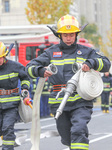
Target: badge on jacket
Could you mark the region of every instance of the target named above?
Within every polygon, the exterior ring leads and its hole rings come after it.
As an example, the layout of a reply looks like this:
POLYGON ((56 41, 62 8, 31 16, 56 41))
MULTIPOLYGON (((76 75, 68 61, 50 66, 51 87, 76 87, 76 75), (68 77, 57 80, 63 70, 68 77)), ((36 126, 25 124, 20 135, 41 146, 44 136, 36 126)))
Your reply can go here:
POLYGON ((78 50, 77 53, 79 55, 83 54, 82 53, 82 51, 78 50))
POLYGON ((62 52, 53 52, 53 58, 58 58, 62 57, 62 52))

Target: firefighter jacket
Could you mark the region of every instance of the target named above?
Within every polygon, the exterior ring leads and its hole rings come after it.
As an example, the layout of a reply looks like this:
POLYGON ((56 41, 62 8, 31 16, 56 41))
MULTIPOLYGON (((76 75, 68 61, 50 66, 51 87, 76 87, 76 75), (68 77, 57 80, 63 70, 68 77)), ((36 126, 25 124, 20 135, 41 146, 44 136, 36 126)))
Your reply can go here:
MULTIPOLYGON (((39 77, 37 76, 42 76, 45 74, 41 72, 41 75, 39 71, 39 70, 46 66, 47 66, 52 63, 52 64, 56 65, 58 69, 58 73, 49 77, 50 83, 52 83, 52 85, 62 85, 67 83, 67 82, 74 74, 72 70, 72 65, 74 62, 81 63, 86 63, 89 67, 101 72, 106 72, 109 70, 110 66, 110 61, 104 56, 99 55, 94 49, 77 44, 72 44, 71 46, 67 46, 62 40, 60 43, 61 44, 54 45, 44 51, 41 55, 34 59, 30 61, 31 62, 27 64, 26 68, 30 77, 35 78, 39 77)), ((78 93, 74 92, 74 94, 70 96, 68 100, 64 109, 65 110, 70 110, 83 106, 91 106, 92 108, 92 101, 86 101, 81 98, 78 93)), ((57 101, 55 98, 57 94, 57 92, 53 92, 50 94, 49 103, 51 106, 51 111, 57 109, 63 98, 64 94, 65 93, 61 93, 61 94, 57 101)))
POLYGON ((103 93, 108 93, 112 92, 112 78, 109 74, 109 76, 104 76, 106 75, 102 76, 103 84, 104 88, 103 89, 103 93))
POLYGON ((42 95, 45 96, 49 96, 50 92, 52 88, 52 86, 51 86, 49 81, 47 77, 43 88, 42 95))
POLYGON ((0 97, 0 109, 6 109, 16 107, 19 105, 20 100, 19 91, 18 92, 14 92, 9 95, 9 93, 8 92, 16 88, 17 88, 18 84, 18 80, 20 79, 21 83, 21 90, 24 89, 29 89, 30 85, 29 79, 26 72, 25 71, 25 67, 21 64, 17 62, 10 60, 8 60, 6 59, 4 64, 1 66, 0 67, 0 94, 1 92, 0 97), (8 91, 7 94, 3 92, 5 91, 3 90, 7 90, 8 91))

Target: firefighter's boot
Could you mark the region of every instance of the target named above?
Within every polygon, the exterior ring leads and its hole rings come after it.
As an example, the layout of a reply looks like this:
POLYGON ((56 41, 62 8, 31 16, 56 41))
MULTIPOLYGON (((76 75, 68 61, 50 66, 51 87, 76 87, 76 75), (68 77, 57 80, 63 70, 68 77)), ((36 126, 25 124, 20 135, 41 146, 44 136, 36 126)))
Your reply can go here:
POLYGON ((106 113, 109 113, 109 110, 107 110, 106 113))
POLYGON ((103 113, 106 113, 105 109, 104 111, 103 109, 103 113))

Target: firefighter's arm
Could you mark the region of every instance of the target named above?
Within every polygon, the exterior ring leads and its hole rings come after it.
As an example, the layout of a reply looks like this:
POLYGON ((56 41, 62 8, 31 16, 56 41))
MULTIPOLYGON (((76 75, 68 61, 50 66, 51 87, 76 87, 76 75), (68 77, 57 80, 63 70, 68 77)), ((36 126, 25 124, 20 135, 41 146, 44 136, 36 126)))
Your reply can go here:
POLYGON ((111 64, 109 60, 106 56, 102 56, 99 54, 94 50, 92 51, 91 52, 88 59, 84 62, 85 64, 90 65, 90 67, 89 65, 90 69, 92 68, 93 69, 100 72, 108 72, 111 64))

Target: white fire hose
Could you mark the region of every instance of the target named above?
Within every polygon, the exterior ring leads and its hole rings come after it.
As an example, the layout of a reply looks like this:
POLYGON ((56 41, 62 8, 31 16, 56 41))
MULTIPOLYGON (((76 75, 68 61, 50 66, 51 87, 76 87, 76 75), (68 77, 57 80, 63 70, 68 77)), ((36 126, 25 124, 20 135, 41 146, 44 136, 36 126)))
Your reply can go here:
POLYGON ((79 78, 79 80, 78 85, 76 90, 81 97, 86 100, 92 100, 97 97, 102 93, 103 89, 103 82, 101 77, 99 73, 92 69, 88 72, 85 72, 81 71, 79 78))
POLYGON ((87 72, 83 72, 80 66, 80 68, 74 76, 67 82, 67 86, 66 88, 61 90, 57 95, 56 99, 58 99, 59 96, 61 92, 65 92, 65 94, 61 103, 58 109, 57 110, 55 117, 55 119, 58 119, 59 117, 62 113, 66 103, 70 95, 75 91, 77 91, 77 92, 83 99, 88 100, 92 100, 97 97, 102 93, 103 89, 103 82, 99 73, 92 69, 91 70, 87 72))
MULTIPOLYGON (((31 150, 39 150, 40 136, 41 129, 40 128, 40 99, 41 95, 44 85, 46 78, 40 78, 38 82, 38 83, 35 93, 33 103, 33 108, 32 117, 32 121, 31 136, 31 141, 32 145, 31 150)), ((56 74, 58 70, 57 70, 56 66, 55 66, 52 64, 50 64, 47 69, 48 70, 51 72, 53 73, 51 74, 56 74)))

